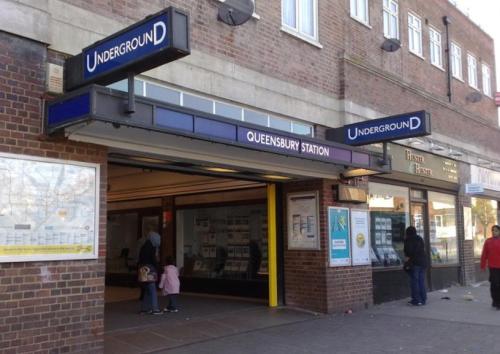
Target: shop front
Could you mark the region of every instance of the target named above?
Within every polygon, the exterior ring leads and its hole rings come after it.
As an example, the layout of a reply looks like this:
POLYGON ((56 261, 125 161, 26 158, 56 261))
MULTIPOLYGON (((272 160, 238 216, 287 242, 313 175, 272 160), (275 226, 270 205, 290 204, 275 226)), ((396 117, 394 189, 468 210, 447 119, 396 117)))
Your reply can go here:
POLYGON ((470 223, 474 262, 474 272, 473 279, 476 281, 488 279, 488 272, 480 272, 480 259, 482 250, 485 240, 491 236, 491 227, 498 224, 499 216, 499 210, 498 205, 500 198, 500 173, 480 166, 470 165, 470 183, 468 189, 471 193, 471 218, 470 223))
POLYGON ((371 224, 371 257, 373 272, 374 302, 378 303, 408 296, 407 275, 401 270, 404 259, 403 245, 406 226, 414 225, 418 233, 425 241, 429 265, 427 277, 428 287, 433 291, 459 282, 460 276, 458 217, 458 169, 455 161, 394 144, 389 144, 389 151, 392 157, 393 173, 380 178, 370 178, 368 200, 371 224))

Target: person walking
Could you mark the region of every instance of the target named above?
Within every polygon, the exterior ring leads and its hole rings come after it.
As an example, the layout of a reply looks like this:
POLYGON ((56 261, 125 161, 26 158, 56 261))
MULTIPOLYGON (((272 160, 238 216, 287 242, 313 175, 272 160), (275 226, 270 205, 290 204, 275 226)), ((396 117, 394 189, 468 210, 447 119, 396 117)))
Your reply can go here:
POLYGON ((408 267, 407 271, 409 276, 411 293, 411 300, 408 304, 415 306, 421 306, 426 304, 427 298, 425 280, 425 275, 427 264, 424 241, 417 233, 416 228, 410 225, 405 231, 404 252, 406 259, 405 263, 408 267))
POLYGON ((492 301, 492 306, 499 310, 500 310, 500 225, 494 225, 491 229, 492 233, 492 237, 487 239, 484 244, 481 257, 480 269, 485 271, 487 265, 489 269, 490 290, 492 301))
POLYGON ((146 241, 143 245, 140 250, 138 263, 139 265, 138 279, 144 290, 144 295, 141 302, 141 313, 148 313, 156 315, 162 314, 158 305, 158 299, 156 289, 156 285, 158 270, 158 261, 157 254, 161 242, 161 238, 159 234, 155 232, 150 232, 146 241))
POLYGON ((164 312, 178 312, 177 303, 177 297, 179 293, 180 289, 179 271, 175 265, 172 257, 168 256, 166 259, 166 261, 164 269, 159 286, 160 289, 162 289, 162 294, 167 296, 169 302, 168 305, 164 310, 164 312))

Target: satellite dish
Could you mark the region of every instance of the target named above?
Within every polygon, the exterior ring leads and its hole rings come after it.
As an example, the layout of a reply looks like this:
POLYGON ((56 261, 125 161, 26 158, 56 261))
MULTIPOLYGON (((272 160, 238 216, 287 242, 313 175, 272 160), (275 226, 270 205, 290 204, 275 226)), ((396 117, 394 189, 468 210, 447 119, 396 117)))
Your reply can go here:
POLYGON ((254 0, 226 0, 219 5, 218 20, 223 22, 231 26, 237 26, 242 24, 249 20, 252 16, 254 12, 254 0))
POLYGON ((482 97, 481 93, 474 91, 470 93, 466 96, 466 101, 468 102, 475 103, 481 101, 482 97))
POLYGON ((384 51, 390 52, 394 52, 398 50, 401 46, 401 44, 399 40, 395 38, 389 38, 384 41, 381 47, 384 51))

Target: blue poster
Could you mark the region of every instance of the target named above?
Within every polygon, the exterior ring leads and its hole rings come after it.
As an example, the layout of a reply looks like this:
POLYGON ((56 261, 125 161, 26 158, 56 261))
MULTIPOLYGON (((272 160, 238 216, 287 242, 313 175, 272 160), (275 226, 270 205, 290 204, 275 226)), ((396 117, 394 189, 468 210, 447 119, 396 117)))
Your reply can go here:
POLYGON ((349 209, 340 207, 329 207, 328 210, 329 236, 329 266, 350 266, 351 264, 350 229, 349 222, 350 222, 349 215, 349 209))

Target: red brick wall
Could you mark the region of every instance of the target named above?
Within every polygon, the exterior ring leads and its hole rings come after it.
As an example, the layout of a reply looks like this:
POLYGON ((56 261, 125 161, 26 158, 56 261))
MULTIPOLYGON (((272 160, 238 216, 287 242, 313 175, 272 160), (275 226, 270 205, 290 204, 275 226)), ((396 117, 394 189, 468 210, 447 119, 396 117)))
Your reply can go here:
POLYGON ((286 184, 284 188, 284 215, 285 255, 284 259, 285 275, 285 301, 288 306, 296 306, 319 312, 342 312, 348 309, 359 309, 373 304, 372 283, 372 273, 371 266, 341 267, 329 267, 328 251, 329 247, 328 240, 328 206, 337 206, 362 208, 363 205, 340 204, 334 200, 333 187, 337 182, 325 180, 313 180, 309 181, 286 184), (315 251, 287 250, 287 224, 286 197, 287 193, 300 192, 309 192, 318 190, 319 196, 320 250, 315 251))
MULTIPOLYGON (((450 40, 456 41, 462 47, 462 65, 464 82, 452 79, 453 104, 469 112, 482 117, 491 124, 497 126, 497 113, 493 99, 483 96, 482 102, 474 103, 468 103, 465 99, 466 95, 474 91, 469 85, 467 79, 467 51, 473 53, 478 61, 478 79, 479 87, 482 91, 482 84, 481 61, 486 62, 494 73, 494 55, 493 40, 478 27, 446 0, 411 0, 399 2, 399 27, 402 46, 398 51, 390 53, 381 50, 381 45, 385 39, 383 35, 382 1, 370 1, 370 21, 371 29, 350 18, 348 10, 345 11, 346 21, 345 42, 346 56, 353 58, 356 62, 364 64, 391 75, 397 79, 428 92, 437 98, 448 102, 447 91, 447 73, 430 64, 429 29, 431 25, 442 34, 443 66, 447 65, 445 49, 446 37, 442 16, 448 16, 453 23, 449 26, 450 32, 450 40), (408 43, 408 11, 418 16, 422 21, 423 59, 409 52, 408 43)), ((359 95, 352 85, 358 86, 356 78, 346 79, 348 97, 362 103, 370 99, 370 95, 359 95)), ((384 91, 385 81, 379 80, 377 87, 379 91, 384 91)), ((492 74, 492 92, 495 92, 495 78, 492 74)), ((390 101, 398 101, 399 97, 395 98, 390 101)), ((377 109, 377 104, 370 107, 377 109)))
MULTIPOLYGON (((101 179, 99 260, 7 263, 0 263, 0 352, 5 353, 45 353, 82 352, 95 353, 103 350, 104 282, 105 260, 105 231, 107 167, 107 154, 105 149, 93 145, 70 143, 64 140, 45 139, 42 134, 42 111, 47 50, 44 45, 0 32, 0 152, 47 157, 59 159, 101 163, 101 179)), ((50 55, 55 61, 58 55, 50 55)))

